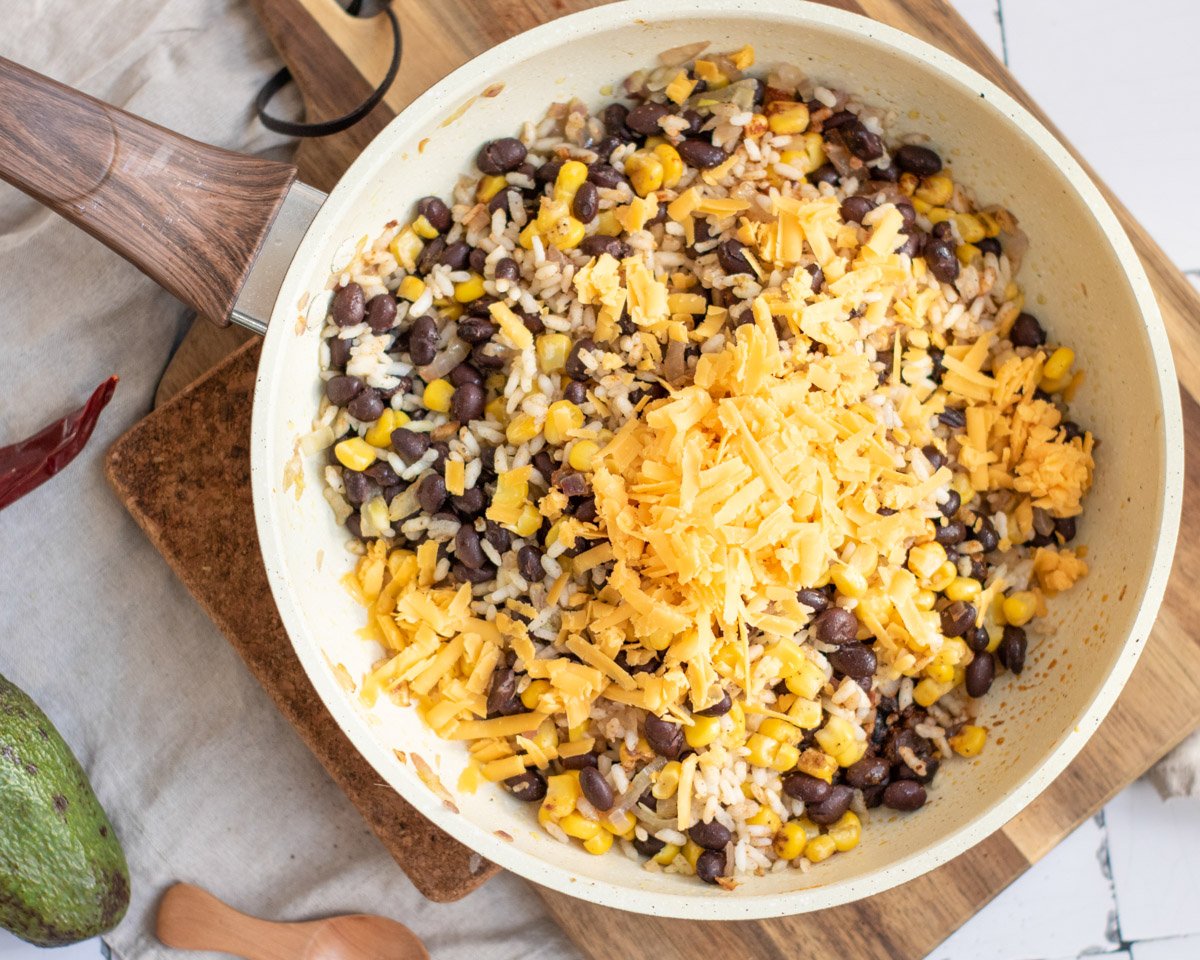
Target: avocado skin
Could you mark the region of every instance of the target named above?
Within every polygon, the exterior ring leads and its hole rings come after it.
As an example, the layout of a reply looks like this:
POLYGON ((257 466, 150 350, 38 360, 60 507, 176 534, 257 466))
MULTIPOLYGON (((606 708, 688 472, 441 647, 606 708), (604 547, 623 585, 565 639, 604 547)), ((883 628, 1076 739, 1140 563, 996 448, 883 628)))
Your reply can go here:
POLYGON ((122 919, 128 906, 130 890, 128 866, 115 833, 81 766, 47 717, 30 698, 0 674, 0 927, 40 947, 54 947, 78 942, 110 930, 122 919))

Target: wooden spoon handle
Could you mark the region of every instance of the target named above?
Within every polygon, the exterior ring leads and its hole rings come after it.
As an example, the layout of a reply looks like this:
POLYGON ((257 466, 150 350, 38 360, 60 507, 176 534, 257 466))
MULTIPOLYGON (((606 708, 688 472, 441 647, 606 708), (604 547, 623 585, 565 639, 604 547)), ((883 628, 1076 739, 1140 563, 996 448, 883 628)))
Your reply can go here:
POLYGON ((234 954, 252 960, 295 960, 302 955, 311 935, 306 924, 273 923, 242 914, 202 889, 186 883, 178 883, 168 890, 159 906, 156 935, 165 945, 179 949, 216 951, 234 954))
POLYGON ((224 325, 266 233, 296 175, 294 167, 204 145, 101 102, 0 57, 0 176, 108 245, 197 312, 224 325))

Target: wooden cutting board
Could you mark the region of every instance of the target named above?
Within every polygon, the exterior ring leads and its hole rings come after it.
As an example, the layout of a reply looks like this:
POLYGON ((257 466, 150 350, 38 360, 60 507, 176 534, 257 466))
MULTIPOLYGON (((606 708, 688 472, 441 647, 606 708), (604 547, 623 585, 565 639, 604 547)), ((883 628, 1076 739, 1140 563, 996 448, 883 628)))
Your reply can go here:
MULTIPOLYGON (((418 885, 438 900, 462 895, 491 873, 443 835, 413 823, 408 805, 385 792, 321 707, 293 655, 266 591, 251 520, 245 450, 249 434, 249 403, 258 345, 247 344, 199 383, 188 385, 237 347, 245 336, 197 324, 163 377, 159 398, 171 408, 155 412, 116 443, 109 457, 110 479, 132 512, 288 717, 418 885), (214 563, 231 561, 262 590, 232 591, 214 563), (233 450, 233 457, 214 457, 213 450, 233 450)), ((1200 724, 1200 646, 1193 637, 1200 601, 1192 585, 1200 574, 1200 544, 1188 540, 1180 545, 1162 614, 1133 677, 1109 717, 1078 759, 1034 804, 990 838, 942 868, 903 887, 853 905, 797 918, 726 924, 669 921, 624 914, 539 889, 555 918, 586 955, 596 960, 717 956, 772 958, 835 955, 872 960, 922 957, 1127 784, 1200 724)), ((327 189, 379 128, 418 93, 468 58, 523 29, 591 4, 588 0, 397 0, 407 53, 397 84, 366 122, 338 136, 302 143, 298 156, 304 180, 327 189)), ((390 40, 383 18, 361 21, 343 15, 332 0, 252 0, 277 47, 296 75, 312 120, 338 115, 364 96, 386 69, 390 40)), ((1107 193, 1142 256, 1162 307, 1180 375, 1187 439, 1194 451, 1200 435, 1200 298, 1139 224, 1107 193)), ((941 0, 837 0, 837 7, 867 14, 935 44, 1002 85, 1051 126, 963 20, 941 0)), ((1183 525, 1200 524, 1200 465, 1189 456, 1183 525)))

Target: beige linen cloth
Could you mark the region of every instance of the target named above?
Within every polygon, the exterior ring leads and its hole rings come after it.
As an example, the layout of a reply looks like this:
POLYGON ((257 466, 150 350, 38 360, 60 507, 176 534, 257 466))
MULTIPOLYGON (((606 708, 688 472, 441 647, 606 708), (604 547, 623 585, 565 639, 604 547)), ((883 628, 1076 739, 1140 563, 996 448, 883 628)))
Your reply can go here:
MULTIPOLYGON (((456 905, 430 905, 415 891, 111 494, 102 476, 103 451, 149 409, 157 380, 185 326, 183 311, 170 297, 87 236, 0 183, 0 445, 25 436, 78 405, 102 379, 115 371, 122 381, 88 448, 63 474, 0 514, 0 670, 38 699, 79 754, 123 839, 133 871, 133 904, 124 922, 108 939, 115 955, 126 960, 166 957, 152 934, 154 909, 165 886, 179 878, 203 884, 241 909, 271 917, 294 919, 345 911, 380 911, 412 925, 438 960, 577 957, 525 884, 504 874, 456 905)), ((248 106, 257 87, 278 65, 250 10, 238 0, 0 0, 0 54, 203 141, 250 151, 277 150, 284 146, 254 121, 248 106)), ((1196 746, 1164 769, 1172 790, 1196 790, 1196 746)))

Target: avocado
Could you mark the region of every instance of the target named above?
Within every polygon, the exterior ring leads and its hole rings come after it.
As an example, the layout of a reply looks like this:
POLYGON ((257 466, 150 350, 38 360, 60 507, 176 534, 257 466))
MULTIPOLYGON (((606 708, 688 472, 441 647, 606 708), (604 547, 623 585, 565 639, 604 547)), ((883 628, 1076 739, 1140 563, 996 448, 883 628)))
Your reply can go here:
POLYGON ((0 674, 0 927, 38 946, 51 947, 77 942, 110 930, 122 919, 129 904, 130 884, 127 863, 118 839, 80 764, 47 717, 30 698, 0 674))

